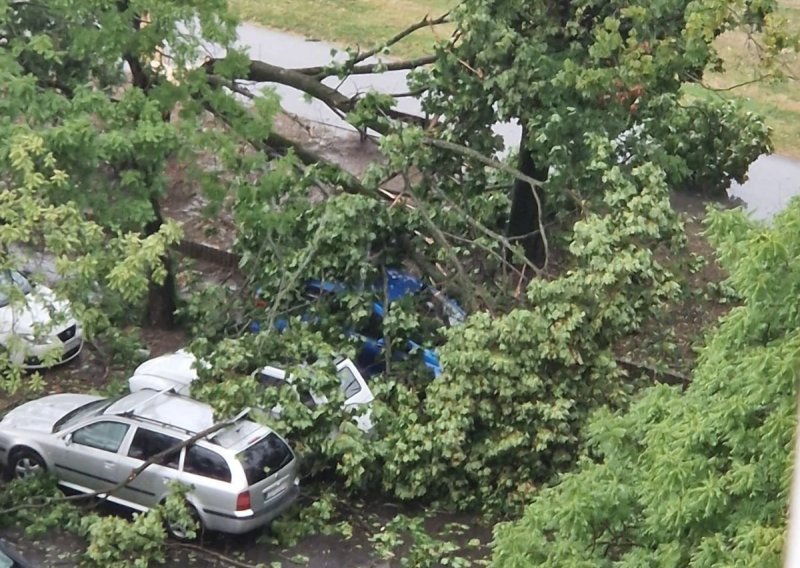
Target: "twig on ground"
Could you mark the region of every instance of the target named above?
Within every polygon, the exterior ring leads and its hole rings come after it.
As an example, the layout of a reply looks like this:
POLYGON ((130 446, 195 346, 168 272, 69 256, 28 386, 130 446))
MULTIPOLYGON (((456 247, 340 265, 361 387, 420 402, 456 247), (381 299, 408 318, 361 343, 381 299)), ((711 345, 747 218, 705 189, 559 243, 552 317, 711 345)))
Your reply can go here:
POLYGON ((219 561, 224 563, 223 566, 233 566, 243 568, 255 568, 256 565, 237 560, 231 557, 215 551, 207 549, 201 546, 189 543, 170 542, 170 546, 192 550, 214 558, 219 561))

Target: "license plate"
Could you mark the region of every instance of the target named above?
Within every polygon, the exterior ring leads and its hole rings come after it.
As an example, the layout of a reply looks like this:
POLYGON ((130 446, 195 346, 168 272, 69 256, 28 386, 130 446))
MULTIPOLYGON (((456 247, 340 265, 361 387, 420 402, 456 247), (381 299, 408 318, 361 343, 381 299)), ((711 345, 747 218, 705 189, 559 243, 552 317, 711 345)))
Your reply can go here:
POLYGON ((265 491, 264 498, 265 502, 270 500, 278 496, 284 492, 287 487, 286 483, 282 483, 276 487, 274 487, 265 491))

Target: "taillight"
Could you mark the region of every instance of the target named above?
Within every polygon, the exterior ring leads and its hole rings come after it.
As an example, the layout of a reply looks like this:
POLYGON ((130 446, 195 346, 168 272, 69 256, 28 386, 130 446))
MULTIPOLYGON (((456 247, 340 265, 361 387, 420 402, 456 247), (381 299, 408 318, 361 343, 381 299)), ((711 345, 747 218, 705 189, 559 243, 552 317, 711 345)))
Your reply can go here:
POLYGON ((240 493, 237 497, 236 506, 236 511, 243 511, 251 509, 251 500, 249 491, 245 491, 240 493))

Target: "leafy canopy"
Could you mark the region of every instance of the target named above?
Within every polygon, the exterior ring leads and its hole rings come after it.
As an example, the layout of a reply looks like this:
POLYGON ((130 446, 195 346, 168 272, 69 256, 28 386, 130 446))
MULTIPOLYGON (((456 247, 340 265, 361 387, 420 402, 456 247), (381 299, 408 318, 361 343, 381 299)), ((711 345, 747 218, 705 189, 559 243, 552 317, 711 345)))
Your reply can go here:
POLYGON ((800 280, 800 202, 795 201, 767 227, 748 221, 741 211, 711 214, 708 232, 730 274, 730 283, 745 302, 731 311, 711 335, 685 393, 662 385, 646 390, 628 412, 599 411, 588 426, 589 447, 576 472, 563 475, 558 484, 541 492, 526 510, 522 519, 496 528, 494 564, 498 566, 631 566, 654 565, 693 566, 779 566, 783 549, 796 413, 796 373, 800 343, 798 314, 794 306, 800 280))

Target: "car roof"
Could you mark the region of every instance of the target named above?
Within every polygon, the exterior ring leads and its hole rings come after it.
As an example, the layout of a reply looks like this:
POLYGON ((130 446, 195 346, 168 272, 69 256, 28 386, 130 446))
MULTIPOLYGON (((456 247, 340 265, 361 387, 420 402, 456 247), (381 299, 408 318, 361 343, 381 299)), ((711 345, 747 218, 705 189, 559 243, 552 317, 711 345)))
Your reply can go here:
MULTIPOLYGON (((108 415, 118 415, 141 421, 154 423, 164 429, 181 431, 190 434, 195 434, 213 426, 222 419, 215 419, 213 408, 207 404, 173 392, 142 389, 115 402, 103 414, 108 415)), ((251 441, 258 439, 272 432, 270 428, 256 422, 245 419, 247 413, 243 412, 241 417, 232 424, 211 434, 206 440, 224 448, 230 448, 234 446, 241 446, 245 436, 250 437, 251 441)))
POLYGON ((260 424, 248 420, 244 420, 221 430, 213 435, 213 443, 237 452, 251 445, 270 433, 270 429, 260 424))
MULTIPOLYGON (((388 298, 390 302, 396 301, 405 296, 416 294, 426 288, 426 284, 419 278, 410 273, 389 267, 386 271, 388 298)), ((318 289, 323 292, 338 293, 346 292, 348 288, 345 284, 335 281, 314 279, 307 282, 306 286, 318 289)), ((379 283, 375 283, 376 288, 379 283)))
POLYGON ((142 418, 147 421, 156 422, 165 427, 192 433, 196 433, 206 429, 215 424, 213 409, 209 405, 187 397, 168 392, 143 389, 122 398, 109 407, 104 414, 109 415, 119 415, 142 418))

